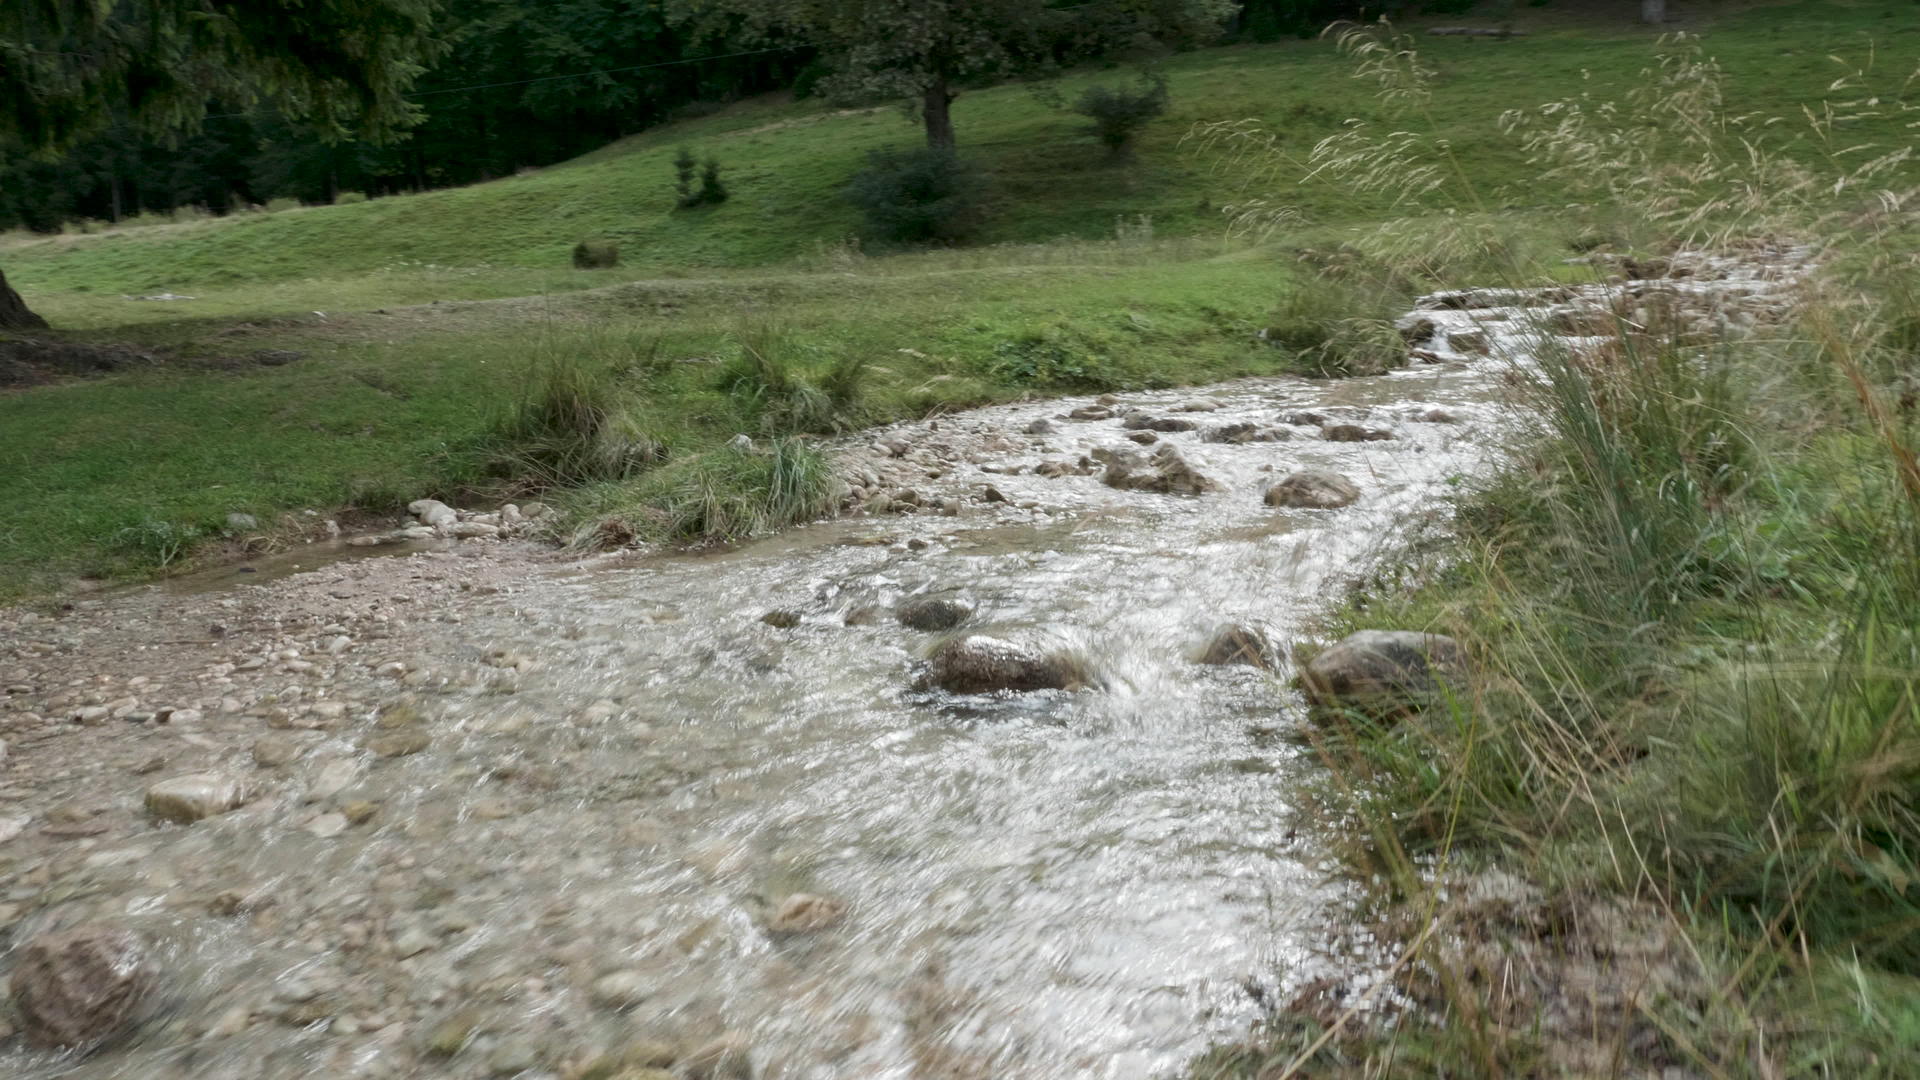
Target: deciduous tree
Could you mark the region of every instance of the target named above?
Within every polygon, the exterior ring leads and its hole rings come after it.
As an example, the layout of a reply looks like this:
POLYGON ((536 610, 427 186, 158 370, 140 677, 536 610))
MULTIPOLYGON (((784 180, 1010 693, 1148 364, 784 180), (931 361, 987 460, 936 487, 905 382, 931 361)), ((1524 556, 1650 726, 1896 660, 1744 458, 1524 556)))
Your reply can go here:
POLYGON ((1090 56, 1128 49, 1197 44, 1216 36, 1237 6, 1236 0, 680 0, 686 12, 699 19, 742 22, 751 33, 808 42, 827 53, 836 70, 820 87, 829 94, 900 98, 911 104, 924 126, 929 148, 951 150, 957 142, 949 107, 966 81, 973 78, 1029 73, 1090 56))

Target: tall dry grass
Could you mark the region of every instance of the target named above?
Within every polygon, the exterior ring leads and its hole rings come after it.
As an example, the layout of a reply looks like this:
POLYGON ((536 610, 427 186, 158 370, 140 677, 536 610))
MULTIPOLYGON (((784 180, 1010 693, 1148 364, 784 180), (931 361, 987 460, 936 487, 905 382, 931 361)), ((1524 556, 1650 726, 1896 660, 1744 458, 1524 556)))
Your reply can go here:
MULTIPOLYGON (((1512 372, 1518 423, 1510 465, 1459 498, 1445 556, 1405 555, 1329 623, 1329 633, 1372 626, 1449 632, 1472 651, 1477 670, 1443 707, 1393 726, 1340 717, 1314 733, 1330 820, 1346 823, 1353 861, 1380 882, 1401 948, 1369 1006, 1305 996, 1280 1009, 1261 1036, 1204 1058, 1194 1076, 1533 1076, 1900 1077, 1920 1074, 1920 467, 1916 466, 1917 291, 1914 146, 1850 146, 1846 119, 1868 110, 1908 110, 1913 78, 1872 89, 1865 65, 1841 73, 1830 101, 1795 118, 1737 114, 1726 102, 1721 71, 1695 38, 1668 37, 1634 93, 1622 101, 1571 100, 1508 113, 1501 121, 1541 174, 1579 193, 1596 234, 1613 233, 1626 210, 1643 256, 1698 248, 1737 253, 1801 242, 1819 251, 1820 266, 1778 325, 1723 325, 1716 333, 1620 320, 1613 341, 1593 352, 1544 345, 1534 363, 1512 372), (1462 900, 1495 868, 1515 870, 1538 887, 1494 906, 1462 900)), ((1242 121, 1199 128, 1196 142, 1260 183, 1280 176, 1384 184, 1464 213, 1446 155, 1417 122, 1428 72, 1413 41, 1385 27, 1346 27, 1338 41, 1409 122, 1386 135, 1355 125, 1296 162, 1259 126, 1242 121)), ((1526 259, 1517 244, 1488 254, 1459 285, 1538 286, 1564 270, 1526 259)), ((1262 230, 1288 220, 1282 198, 1254 196, 1236 210, 1236 228, 1262 230)), ((1435 269, 1429 253, 1397 260, 1375 255, 1416 281, 1435 269)))

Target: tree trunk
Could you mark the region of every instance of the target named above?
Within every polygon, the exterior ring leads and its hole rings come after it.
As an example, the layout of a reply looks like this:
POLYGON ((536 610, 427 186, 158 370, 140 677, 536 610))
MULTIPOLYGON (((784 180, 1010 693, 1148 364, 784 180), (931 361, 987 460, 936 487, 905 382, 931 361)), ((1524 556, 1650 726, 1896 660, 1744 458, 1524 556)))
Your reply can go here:
POLYGON ((1643 23, 1656 25, 1663 24, 1666 20, 1666 0, 1642 0, 1641 6, 1642 18, 1643 23))
POLYGON ((932 149, 950 151, 957 145, 951 116, 951 105, 956 95, 952 93, 945 78, 940 76, 924 93, 922 108, 928 146, 932 149))
POLYGON ((0 330, 45 330, 49 325, 40 317, 27 308, 22 298, 7 284, 3 271, 0 271, 0 330))

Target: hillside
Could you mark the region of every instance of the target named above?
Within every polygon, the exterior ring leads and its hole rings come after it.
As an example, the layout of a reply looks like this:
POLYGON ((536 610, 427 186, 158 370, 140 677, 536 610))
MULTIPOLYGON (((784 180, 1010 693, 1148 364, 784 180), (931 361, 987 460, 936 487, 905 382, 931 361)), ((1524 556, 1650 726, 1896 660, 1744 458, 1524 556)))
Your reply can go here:
MULTIPOLYGON (((619 280, 775 264, 844 244, 860 224, 839 193, 870 150, 915 144, 917 131, 896 107, 832 110, 818 104, 757 100, 627 140, 566 164, 475 186, 352 204, 84 235, 0 240, 0 264, 29 300, 65 326, 107 326, 193 315, 300 311, 563 291, 619 280), (721 159, 734 197, 716 210, 675 213, 670 159, 682 146, 721 159), (624 267, 610 273, 576 273, 567 267, 570 247, 589 235, 620 241, 624 267), (192 294, 193 306, 129 305, 120 295, 192 294)), ((1075 118, 1013 84, 965 93, 955 105, 963 152, 983 165, 993 184, 988 244, 1109 236, 1117 217, 1148 216, 1158 236, 1208 234, 1220 229, 1219 208, 1240 196, 1238 183, 1181 140, 1195 122, 1252 117, 1266 120, 1303 159, 1315 143, 1356 119, 1384 127, 1410 121, 1389 113, 1329 43, 1305 41, 1204 51, 1168 60, 1173 109, 1144 138, 1135 165, 1112 167, 1075 118)), ((1549 7, 1514 16, 1531 34, 1511 41, 1423 36, 1423 56, 1439 70, 1439 89, 1418 122, 1450 140, 1461 169, 1452 186, 1472 189, 1488 207, 1552 207, 1560 201, 1553 190, 1509 187, 1523 156, 1494 123, 1503 110, 1581 94, 1613 98, 1630 89, 1650 62, 1651 31, 1615 20, 1598 22, 1557 14, 1549 7)), ((1696 28, 1728 72, 1731 109, 1788 115, 1825 94, 1831 82, 1872 57, 1920 54, 1920 32, 1908 4, 1877 2, 1760 5, 1696 28)), ((1333 184, 1285 184, 1273 194, 1295 204, 1311 223, 1375 221, 1393 208, 1385 196, 1361 199, 1333 184)), ((1075 74, 1060 85, 1069 99, 1090 83, 1131 78, 1118 69, 1075 74)), ((1884 65, 1867 76, 1874 89, 1892 93, 1906 73, 1884 65)), ((1856 124, 1862 142, 1898 131, 1897 120, 1856 124)), ((1809 134, 1802 138, 1810 157, 1825 150, 1809 134)))

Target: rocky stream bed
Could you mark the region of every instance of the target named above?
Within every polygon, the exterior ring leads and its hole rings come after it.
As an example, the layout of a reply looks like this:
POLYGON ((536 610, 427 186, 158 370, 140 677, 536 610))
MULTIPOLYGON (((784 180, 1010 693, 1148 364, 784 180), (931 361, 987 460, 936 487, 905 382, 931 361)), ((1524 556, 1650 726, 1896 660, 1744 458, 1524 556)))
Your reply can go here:
MULTIPOLYGON (((574 557, 511 538, 518 516, 439 515, 384 547, 312 546, 271 563, 0 615, 0 956, 12 1008, 0 1015, 0 1073, 24 1078, 316 1076, 1134 1078, 1169 1075, 1212 1041, 1235 1036, 1288 989, 1330 976, 1364 982, 1372 960, 1342 920, 1351 896, 1291 800, 1310 758, 1284 735, 1304 720, 1288 650, 1355 569, 1443 507, 1438 495, 1497 456, 1504 380, 1547 335, 1574 341, 1655 302, 1630 283, 1571 290, 1438 294, 1402 323, 1416 362, 1388 376, 1340 381, 1259 378, 1210 388, 1015 404, 884 429, 842 447, 847 515, 719 553, 574 557)), ((1801 255, 1700 262, 1655 285, 1694 321, 1764 318, 1801 255)))

